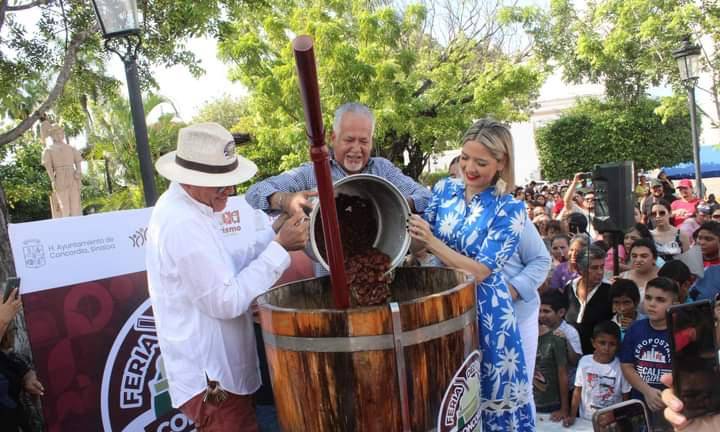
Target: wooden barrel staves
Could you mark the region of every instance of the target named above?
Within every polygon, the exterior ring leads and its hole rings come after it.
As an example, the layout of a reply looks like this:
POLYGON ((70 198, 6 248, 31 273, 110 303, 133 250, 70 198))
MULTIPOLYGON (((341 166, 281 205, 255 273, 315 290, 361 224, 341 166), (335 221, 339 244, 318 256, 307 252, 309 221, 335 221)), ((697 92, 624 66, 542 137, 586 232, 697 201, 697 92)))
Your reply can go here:
POLYGON ((465 273, 450 269, 425 267, 396 268, 392 288, 392 303, 373 307, 359 307, 343 310, 333 309, 328 277, 316 278, 280 286, 258 298, 264 341, 280 424, 284 431, 345 432, 358 431, 435 431, 438 411, 447 386, 465 358, 478 346, 475 287, 471 278, 465 273))

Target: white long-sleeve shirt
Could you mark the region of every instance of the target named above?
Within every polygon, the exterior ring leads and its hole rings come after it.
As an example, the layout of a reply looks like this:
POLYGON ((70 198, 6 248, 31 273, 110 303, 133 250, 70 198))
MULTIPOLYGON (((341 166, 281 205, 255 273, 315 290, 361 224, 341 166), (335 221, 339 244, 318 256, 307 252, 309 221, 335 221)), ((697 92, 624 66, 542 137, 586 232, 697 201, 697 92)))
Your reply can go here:
POLYGON ((223 235, 220 215, 214 214, 211 208, 193 199, 180 185, 173 183, 159 199, 150 217, 146 258, 149 291, 156 323, 158 337, 173 406, 179 407, 206 388, 207 378, 216 381, 229 392, 242 395, 254 393, 261 384, 251 314, 247 313, 254 298, 268 290, 290 265, 290 257, 283 247, 273 241, 275 235, 267 215, 250 207, 242 198, 236 203, 241 229, 223 235))

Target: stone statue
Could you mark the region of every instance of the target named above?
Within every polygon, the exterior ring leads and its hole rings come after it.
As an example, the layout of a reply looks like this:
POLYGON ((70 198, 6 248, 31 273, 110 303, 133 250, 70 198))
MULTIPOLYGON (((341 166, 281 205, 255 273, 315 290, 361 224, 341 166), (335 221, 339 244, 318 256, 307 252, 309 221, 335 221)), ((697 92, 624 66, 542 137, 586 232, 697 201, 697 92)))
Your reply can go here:
POLYGON ((41 123, 40 132, 41 138, 46 146, 42 154, 42 163, 51 179, 53 192, 53 218, 81 215, 80 194, 81 165, 82 157, 78 150, 66 143, 64 130, 61 126, 53 124, 45 120, 41 123), (52 140, 51 144, 46 143, 48 135, 52 140))

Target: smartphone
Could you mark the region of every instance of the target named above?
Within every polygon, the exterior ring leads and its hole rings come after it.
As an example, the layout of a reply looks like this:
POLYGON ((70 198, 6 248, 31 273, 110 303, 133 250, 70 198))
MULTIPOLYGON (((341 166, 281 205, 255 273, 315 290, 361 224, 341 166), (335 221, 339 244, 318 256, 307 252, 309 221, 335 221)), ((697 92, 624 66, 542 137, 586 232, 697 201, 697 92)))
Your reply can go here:
POLYGON ((20 284, 20 278, 15 277, 11 277, 4 283, 3 292, 3 303, 7 302, 7 301, 11 294, 14 289, 19 288, 20 284))
POLYGON ((689 419, 720 412, 720 366, 718 362, 718 352, 715 340, 715 328, 714 305, 711 301, 705 300, 692 303, 672 306, 667 311, 667 321, 670 337, 673 385, 675 394, 683 403, 683 415, 689 419))
POLYGON ((594 432, 648 432, 651 430, 649 425, 647 412, 644 403, 636 399, 632 399, 599 410, 594 413, 592 420, 594 432))

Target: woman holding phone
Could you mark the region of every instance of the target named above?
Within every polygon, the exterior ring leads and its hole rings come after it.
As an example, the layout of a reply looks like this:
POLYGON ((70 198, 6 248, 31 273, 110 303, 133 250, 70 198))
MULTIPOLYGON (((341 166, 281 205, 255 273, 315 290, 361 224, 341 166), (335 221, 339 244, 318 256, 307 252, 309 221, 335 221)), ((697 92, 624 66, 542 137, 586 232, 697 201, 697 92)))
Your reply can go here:
POLYGON ((474 123, 463 137, 459 179, 443 179, 435 185, 430 205, 425 211, 425 220, 415 214, 407 221, 414 248, 426 248, 447 266, 462 269, 473 275, 476 280, 478 322, 480 346, 482 352, 481 405, 483 430, 501 430, 530 431, 535 430, 527 375, 520 338, 513 309, 511 289, 503 280, 502 271, 504 264, 515 252, 527 218, 523 204, 508 193, 514 188, 512 137, 507 127, 493 120, 483 119, 474 123))

